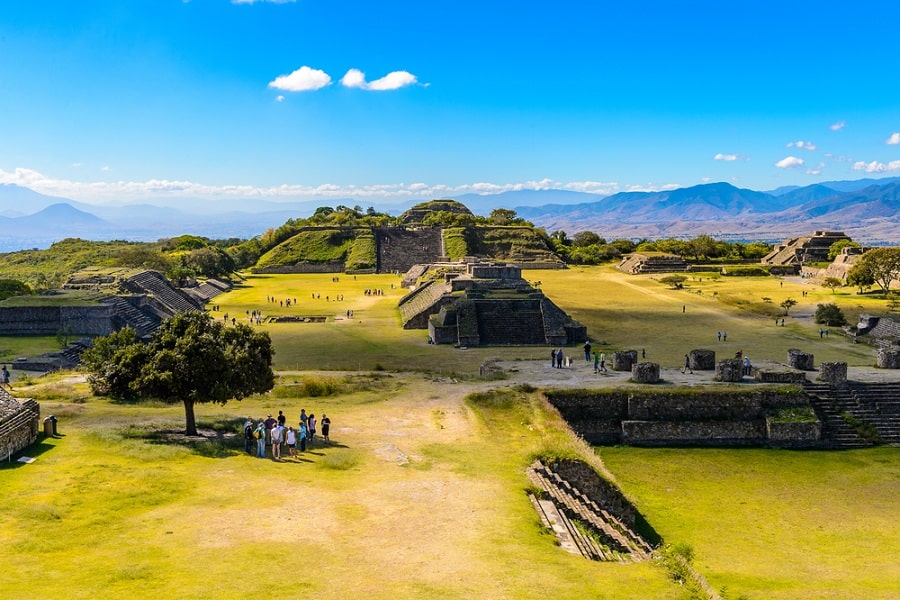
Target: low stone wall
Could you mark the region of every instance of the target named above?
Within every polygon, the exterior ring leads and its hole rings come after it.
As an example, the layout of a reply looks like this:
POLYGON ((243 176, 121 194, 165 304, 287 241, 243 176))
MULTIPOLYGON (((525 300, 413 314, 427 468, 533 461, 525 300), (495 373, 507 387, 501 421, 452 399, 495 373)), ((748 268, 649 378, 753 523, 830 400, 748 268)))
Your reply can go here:
POLYGON ((331 261, 320 263, 305 263, 294 265, 285 265, 254 268, 250 271, 256 274, 285 274, 308 273, 343 273, 345 269, 345 261, 331 261))
POLYGON ((115 312, 112 306, 105 304, 84 306, 45 306, 23 307, 0 307, 0 335, 55 335, 61 331, 80 336, 92 336, 107 335, 115 330, 113 322, 115 312))
MULTIPOLYGON (((681 388, 673 391, 639 391, 552 390, 545 392, 546 398, 578 434, 591 444, 607 444, 743 446, 769 444, 767 419, 779 409, 809 407, 808 397, 801 389, 794 392, 774 389, 752 390, 745 388, 732 391, 694 391, 681 388)), ((822 433, 806 423, 796 429, 775 427, 772 445, 800 447, 816 446, 822 433)))
POLYGON ((780 383, 801 384, 807 381, 806 372, 794 370, 790 371, 786 370, 753 369, 754 380, 764 383, 780 383))
POLYGON ((632 379, 635 383, 656 384, 660 382, 660 365, 657 363, 649 362, 635 363, 632 368, 632 379))
POLYGON ((743 362, 739 359, 726 359, 716 364, 716 372, 715 379, 723 382, 740 383, 743 379, 743 362))
POLYGON ((821 438, 822 423, 818 421, 802 422, 784 422, 776 421, 767 416, 766 423, 766 437, 769 444, 773 446, 793 448, 798 447, 809 447, 815 445, 821 438))
POLYGON ((721 446, 750 445, 759 445, 766 437, 765 423, 760 420, 746 421, 702 421, 698 420, 684 421, 643 421, 630 420, 622 422, 623 442, 630 445, 659 446, 686 445, 721 446))
POLYGON ((16 400, 4 391, 0 395, 0 460, 6 460, 12 456, 35 442, 38 438, 40 414, 40 407, 38 403, 31 399, 16 400))

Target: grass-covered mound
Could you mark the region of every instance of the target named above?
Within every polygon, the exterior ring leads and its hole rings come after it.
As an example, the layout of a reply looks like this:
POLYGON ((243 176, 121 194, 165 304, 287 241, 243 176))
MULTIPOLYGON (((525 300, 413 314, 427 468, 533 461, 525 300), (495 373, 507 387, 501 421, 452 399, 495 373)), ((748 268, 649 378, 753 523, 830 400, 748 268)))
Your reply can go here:
POLYGON ((259 268, 308 264, 319 264, 335 262, 347 262, 349 256, 353 255, 354 263, 358 265, 374 265, 374 241, 370 229, 310 228, 299 232, 287 240, 279 244, 261 256, 256 266, 259 268), (354 244, 358 238, 362 238, 359 249, 354 251, 354 244))
POLYGON ((546 237, 533 227, 515 225, 517 226, 486 226, 452 227, 444 230, 445 253, 452 259, 458 259, 467 256, 476 256, 499 260, 526 262, 560 261, 559 257, 553 252, 546 237))

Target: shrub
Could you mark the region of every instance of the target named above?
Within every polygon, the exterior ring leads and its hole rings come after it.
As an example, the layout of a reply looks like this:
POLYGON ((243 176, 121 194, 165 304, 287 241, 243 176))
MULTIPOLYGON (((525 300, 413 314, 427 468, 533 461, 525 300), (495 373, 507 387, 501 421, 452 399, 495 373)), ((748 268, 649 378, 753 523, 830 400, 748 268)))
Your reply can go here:
POLYGON ((726 269, 723 269, 723 274, 727 276, 743 277, 770 276, 769 270, 759 266, 744 266, 742 267, 730 267, 726 269))
POLYGON ((846 318, 842 311, 836 304, 830 303, 826 304, 818 304, 816 310, 814 319, 816 323, 823 324, 830 326, 841 326, 846 324, 846 318))

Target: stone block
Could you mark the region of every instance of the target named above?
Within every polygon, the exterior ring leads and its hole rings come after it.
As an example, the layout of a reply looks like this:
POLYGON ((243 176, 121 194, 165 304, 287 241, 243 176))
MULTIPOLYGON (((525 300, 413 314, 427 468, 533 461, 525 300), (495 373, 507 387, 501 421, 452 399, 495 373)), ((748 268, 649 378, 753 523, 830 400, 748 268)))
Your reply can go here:
POLYGON ((689 362, 692 370, 706 370, 710 371, 715 370, 716 366, 715 357, 715 351, 706 349, 695 349, 690 351, 689 356, 689 362))
POLYGON ((793 368, 805 371, 811 371, 815 370, 814 363, 814 358, 813 354, 804 352, 798 349, 790 349, 788 352, 788 364, 793 368))
POLYGON ((900 350, 883 348, 878 350, 876 361, 876 367, 887 369, 896 369, 900 368, 900 350))
POLYGON ((655 384, 660 382, 660 366, 658 363, 648 362, 640 362, 642 363, 637 363, 632 366, 632 380, 636 383, 640 383, 655 384))
POLYGON ((725 382, 741 382, 743 379, 743 363, 741 359, 726 359, 716 364, 716 369, 715 380, 725 382))
POLYGON ((847 382, 847 362, 820 362, 820 374, 818 379, 833 386, 838 386, 847 382))
POLYGON ((614 371, 631 371, 634 364, 637 363, 638 352, 635 350, 628 350, 626 351, 621 351, 613 353, 613 360, 612 367, 614 371))

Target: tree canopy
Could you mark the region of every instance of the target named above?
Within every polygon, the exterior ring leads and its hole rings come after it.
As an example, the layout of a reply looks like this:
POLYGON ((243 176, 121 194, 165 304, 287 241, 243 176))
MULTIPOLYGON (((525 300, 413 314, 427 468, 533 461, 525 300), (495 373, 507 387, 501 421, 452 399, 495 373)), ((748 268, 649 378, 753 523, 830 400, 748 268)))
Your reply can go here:
POLYGON ((238 400, 255 393, 265 393, 274 387, 274 374, 271 367, 274 352, 268 333, 254 331, 250 326, 240 323, 231 328, 201 312, 181 313, 165 321, 146 345, 136 341, 133 331, 125 329, 95 341, 93 347, 84 353, 83 364, 90 371, 89 380, 95 393, 119 396, 153 397, 168 403, 180 402, 184 404, 187 435, 197 435, 194 404, 210 402, 223 404, 232 399, 238 400))
POLYGON ((860 285, 859 281, 865 281, 869 280, 873 283, 878 285, 884 293, 888 292, 892 283, 900 277, 900 248, 876 248, 865 253, 859 261, 848 274, 848 282, 852 277, 854 285, 860 285))

